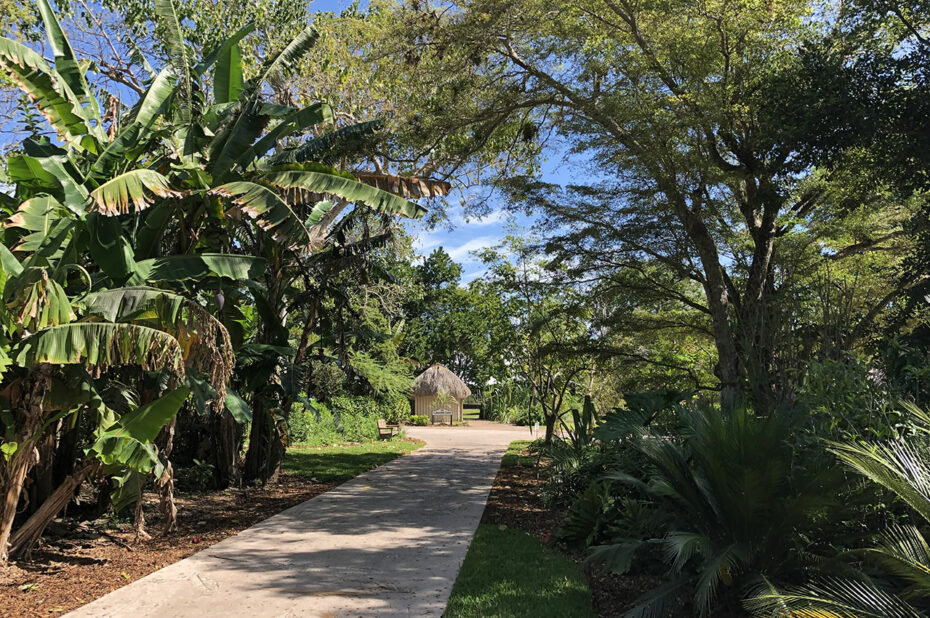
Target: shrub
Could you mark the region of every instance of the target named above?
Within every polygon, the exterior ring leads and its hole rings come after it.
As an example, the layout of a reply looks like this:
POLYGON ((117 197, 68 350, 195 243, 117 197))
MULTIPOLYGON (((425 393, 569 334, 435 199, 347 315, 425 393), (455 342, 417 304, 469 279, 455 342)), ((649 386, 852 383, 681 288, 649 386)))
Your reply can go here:
POLYGON ((342 434, 339 430, 334 416, 326 406, 312 399, 308 399, 303 403, 296 403, 292 408, 288 423, 288 442, 294 444, 305 444, 315 446, 321 446, 335 444, 345 441, 342 434))
POLYGON ((345 441, 354 442, 361 442, 374 440, 378 438, 377 420, 381 410, 377 403, 372 398, 361 396, 341 396, 333 398, 330 402, 331 408, 337 424, 337 428, 345 441))
MULTIPOLYGON (((670 581, 638 600, 637 611, 664 616, 676 597, 690 592, 692 614, 705 616, 718 609, 738 607, 742 590, 762 577, 792 577, 803 568, 802 560, 828 548, 826 542, 819 546, 810 539, 824 540, 847 519, 838 512, 844 507, 839 497, 843 479, 832 459, 826 457, 820 445, 797 441, 805 415, 790 409, 762 417, 744 407, 678 406, 674 410, 673 423, 658 430, 643 426, 656 416, 624 411, 628 429, 613 448, 626 444, 641 460, 618 457, 619 465, 602 477, 613 484, 582 495, 561 529, 560 536, 592 547, 591 557, 619 573, 629 572, 637 560, 653 560, 660 554, 670 568, 670 581)), ((601 433, 619 430, 616 418, 603 424, 601 433)))
POLYGON ((410 414, 410 401, 405 395, 399 394, 393 394, 382 397, 377 403, 377 407, 379 418, 383 418, 389 423, 398 423, 406 419, 410 414))
POLYGON ((429 424, 428 416, 422 415, 410 415, 408 418, 407 423, 411 425, 418 426, 425 426, 429 424))
POLYGON ((193 465, 177 469, 175 475, 178 489, 182 491, 205 491, 213 486, 215 465, 194 458, 193 465))

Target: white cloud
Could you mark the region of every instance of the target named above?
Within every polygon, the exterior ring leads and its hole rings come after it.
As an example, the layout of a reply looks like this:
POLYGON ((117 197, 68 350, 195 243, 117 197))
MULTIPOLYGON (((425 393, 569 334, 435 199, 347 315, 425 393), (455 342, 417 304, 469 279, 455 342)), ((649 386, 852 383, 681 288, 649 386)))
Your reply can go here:
POLYGON ((474 262, 474 260, 470 255, 471 252, 476 251, 499 244, 501 238, 497 236, 491 236, 480 236, 472 239, 459 246, 445 249, 454 261, 461 262, 474 262))
POLYGON ((484 268, 480 268, 470 272, 466 272, 462 275, 461 282, 464 285, 466 285, 475 279, 483 276, 488 273, 488 269, 484 268))
POLYGON ((487 214, 479 218, 461 219, 460 225, 477 226, 484 226, 498 224, 505 220, 509 214, 504 210, 498 210, 487 214))

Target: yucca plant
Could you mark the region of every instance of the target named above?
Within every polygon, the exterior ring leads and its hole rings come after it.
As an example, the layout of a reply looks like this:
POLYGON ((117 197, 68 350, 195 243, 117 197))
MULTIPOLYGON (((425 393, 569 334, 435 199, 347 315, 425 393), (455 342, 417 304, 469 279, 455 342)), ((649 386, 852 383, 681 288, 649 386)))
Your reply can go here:
POLYGON ((833 616, 840 618, 866 617, 913 618, 930 614, 930 547, 921 529, 930 523, 930 415, 914 405, 904 403, 903 407, 910 414, 915 431, 910 435, 883 442, 859 443, 829 443, 828 449, 852 469, 889 491, 910 507, 918 516, 919 524, 893 524, 877 536, 875 547, 848 552, 845 557, 857 561, 862 569, 847 577, 821 577, 805 585, 779 587, 768 582, 746 601, 746 607, 756 615, 784 617, 833 616))

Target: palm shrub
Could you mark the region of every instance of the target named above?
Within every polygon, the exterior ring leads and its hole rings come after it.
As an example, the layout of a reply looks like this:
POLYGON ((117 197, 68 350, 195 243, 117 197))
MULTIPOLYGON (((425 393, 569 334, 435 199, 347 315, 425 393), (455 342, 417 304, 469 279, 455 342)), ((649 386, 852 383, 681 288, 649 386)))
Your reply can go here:
POLYGON ((838 505, 837 494, 841 476, 812 452, 800 451, 794 437, 801 429, 801 414, 789 409, 763 417, 742 406, 721 409, 708 405, 677 405, 668 426, 657 429, 642 423, 652 417, 648 409, 623 415, 627 420, 604 423, 611 432, 625 426, 623 441, 635 456, 636 465, 625 465, 604 474, 603 479, 613 484, 611 493, 591 489, 596 494, 584 496, 561 534, 590 543, 590 558, 619 573, 627 573, 637 560, 663 557, 668 582, 640 597, 625 616, 665 616, 676 602, 684 597, 695 615, 707 615, 722 608, 737 608, 746 586, 764 576, 775 578, 795 573, 815 557, 805 538, 816 537, 838 505), (591 525, 582 525, 586 516, 591 525))
POLYGON ((890 525, 876 537, 874 547, 846 552, 845 557, 858 563, 858 568, 843 576, 821 576, 801 585, 779 587, 766 581, 746 603, 747 609, 760 616, 804 616, 827 615, 842 618, 866 617, 873 618, 914 618, 930 615, 930 546, 923 532, 930 523, 930 415, 913 405, 903 404, 912 419, 914 431, 909 435, 882 441, 869 442, 829 443, 829 450, 852 469, 888 491, 910 507, 917 516, 915 523, 898 522, 890 525))

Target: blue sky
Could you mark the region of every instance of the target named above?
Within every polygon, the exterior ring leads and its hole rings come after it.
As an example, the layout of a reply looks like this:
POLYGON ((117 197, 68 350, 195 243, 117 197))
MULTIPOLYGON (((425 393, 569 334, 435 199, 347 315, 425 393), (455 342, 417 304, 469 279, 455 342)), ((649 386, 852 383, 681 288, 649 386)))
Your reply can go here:
MULTIPOLYGON (((519 213, 508 212, 506 205, 500 198, 492 202, 491 211, 483 217, 469 216, 461 204, 463 195, 450 196, 447 214, 449 220, 447 224, 430 228, 422 221, 407 222, 407 229, 414 237, 414 247, 418 254, 425 257, 438 247, 443 247, 453 260, 463 265, 462 283, 466 284, 484 273, 485 269, 473 253, 482 249, 499 245, 507 234, 526 234, 536 221, 535 217, 519 213)), ((546 159, 541 167, 541 179, 546 182, 565 184, 572 182, 572 176, 579 172, 579 166, 567 160, 564 154, 556 148, 549 148, 544 154, 546 159)), ((479 187, 476 191, 484 190, 479 187)))

